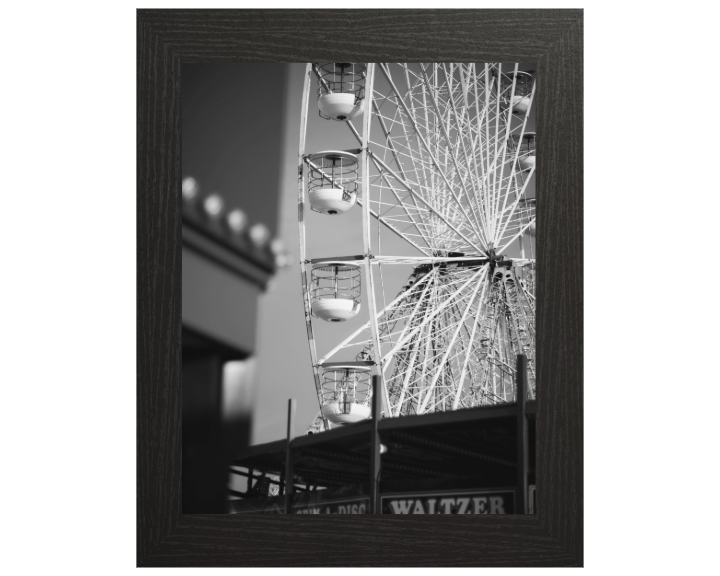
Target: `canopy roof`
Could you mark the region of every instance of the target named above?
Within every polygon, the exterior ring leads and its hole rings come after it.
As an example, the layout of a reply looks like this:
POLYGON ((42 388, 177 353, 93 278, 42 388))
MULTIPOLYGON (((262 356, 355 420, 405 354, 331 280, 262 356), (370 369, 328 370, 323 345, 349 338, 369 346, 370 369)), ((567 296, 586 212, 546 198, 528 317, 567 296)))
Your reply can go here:
MULTIPOLYGON (((434 489, 483 488, 514 485, 516 480, 516 404, 505 404, 447 412, 383 419, 378 425, 381 441, 388 449, 382 457, 381 492, 434 489)), ((298 483, 310 486, 321 486, 331 490, 355 486, 360 493, 365 493, 369 487, 370 420, 319 433, 298 437, 293 441, 291 450, 295 461, 294 470, 298 483)), ((233 465, 261 471, 270 474, 282 475, 285 467, 286 439, 250 447, 233 461, 233 465)), ((529 481, 534 484, 535 466, 535 401, 528 401, 527 406, 529 437, 529 481)))

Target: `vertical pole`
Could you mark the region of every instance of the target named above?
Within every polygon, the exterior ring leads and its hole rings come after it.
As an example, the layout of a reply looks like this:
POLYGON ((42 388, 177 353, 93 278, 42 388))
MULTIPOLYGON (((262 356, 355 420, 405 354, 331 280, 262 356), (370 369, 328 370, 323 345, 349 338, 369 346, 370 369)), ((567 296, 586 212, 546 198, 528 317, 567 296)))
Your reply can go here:
POLYGON ((293 482, 294 475, 293 470, 293 463, 291 455, 291 444, 294 437, 295 429, 294 420, 295 422, 296 399, 289 399, 288 404, 287 435, 286 451, 285 482, 285 514, 292 514, 293 482))
POLYGON ((516 508, 515 512, 518 514, 528 514, 528 509, 527 505, 528 493, 527 471, 528 469, 528 430, 526 414, 527 388, 527 358, 524 354, 517 355, 516 378, 516 388, 517 428, 517 475, 516 508))
POLYGON ((381 467, 380 452, 380 440, 378 430, 378 424, 380 416, 382 395, 380 378, 377 374, 372 376, 372 407, 371 430, 370 457, 370 475, 369 514, 380 514, 379 489, 379 480, 381 467))

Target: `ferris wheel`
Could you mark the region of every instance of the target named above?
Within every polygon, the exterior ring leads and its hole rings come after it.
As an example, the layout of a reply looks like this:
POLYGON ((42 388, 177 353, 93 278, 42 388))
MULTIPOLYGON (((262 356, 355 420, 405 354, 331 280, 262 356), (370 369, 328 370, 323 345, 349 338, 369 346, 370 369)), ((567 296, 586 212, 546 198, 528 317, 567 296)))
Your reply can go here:
MULTIPOLYGON (((318 431, 369 417, 372 373, 380 375, 384 418, 458 409, 515 401, 515 356, 527 355, 529 397, 535 398, 535 141, 533 105, 535 90, 534 72, 519 64, 393 64, 317 63, 307 64, 302 105, 298 182, 301 277, 310 354, 320 412, 309 430, 318 431), (306 253, 310 211, 324 218, 347 218, 351 210, 362 212, 362 254, 306 253), (358 147, 340 150, 331 137, 322 149, 305 151, 309 116, 312 112, 351 136, 358 147), (315 333, 331 330, 334 345, 318 351, 315 333), (388 280, 400 270, 405 279, 400 288, 388 280)), ((340 243, 329 237, 326 250, 340 243)), ((313 216, 313 227, 324 221, 313 216)))

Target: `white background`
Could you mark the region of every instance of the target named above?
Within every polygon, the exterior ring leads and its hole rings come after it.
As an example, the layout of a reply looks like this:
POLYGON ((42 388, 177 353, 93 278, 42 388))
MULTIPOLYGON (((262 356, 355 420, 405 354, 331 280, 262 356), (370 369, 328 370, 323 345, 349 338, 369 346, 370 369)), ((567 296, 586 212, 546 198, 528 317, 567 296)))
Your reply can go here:
MULTIPOLYGON (((591 574, 717 574, 719 397, 717 284, 718 154, 717 10, 710 2, 665 3, 607 2, 553 3, 552 7, 585 7, 585 567, 591 574)), ((128 3, 12 3, 3 8, 3 62, 1 142, 3 146, 0 304, 3 464, 3 573, 112 574, 129 572, 135 567, 135 28, 135 5, 128 3)), ((443 7, 497 7, 489 2, 442 2, 443 7)), ((197 7, 187 2, 155 2, 149 7, 197 7)), ((247 7, 251 4, 216 2, 211 7, 247 7)), ((397 7, 433 7, 425 3, 395 3, 397 7)), ((390 6, 388 2, 364 2, 356 7, 390 6)), ((313 7, 339 7, 338 2, 322 2, 313 7)), ((514 7, 543 7, 526 1, 514 7)))

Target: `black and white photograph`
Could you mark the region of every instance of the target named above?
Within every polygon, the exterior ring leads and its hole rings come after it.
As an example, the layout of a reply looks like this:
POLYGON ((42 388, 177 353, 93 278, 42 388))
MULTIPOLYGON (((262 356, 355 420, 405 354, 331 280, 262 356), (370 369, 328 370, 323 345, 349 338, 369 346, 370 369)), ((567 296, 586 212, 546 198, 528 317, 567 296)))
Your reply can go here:
POLYGON ((154 3, 9 3, 4 15, 2 296, 3 574, 115 575, 143 569, 276 571, 415 570, 542 568, 552 573, 580 568, 592 574, 715 574, 717 439, 718 381, 714 361, 720 317, 712 302, 718 274, 713 258, 720 201, 711 174, 717 121, 708 100, 719 82, 706 55, 717 53, 713 5, 691 0, 678 6, 606 1, 541 7, 534 1, 500 9, 487 2, 262 2, 222 0, 211 8, 162 0, 154 3))
POLYGON ((266 514, 533 514, 537 490, 535 479, 535 398, 542 393, 536 378, 535 288, 536 284, 536 190, 535 97, 538 90, 533 63, 468 62, 416 63, 313 62, 288 64, 187 63, 182 70, 182 197, 183 513, 266 514))

